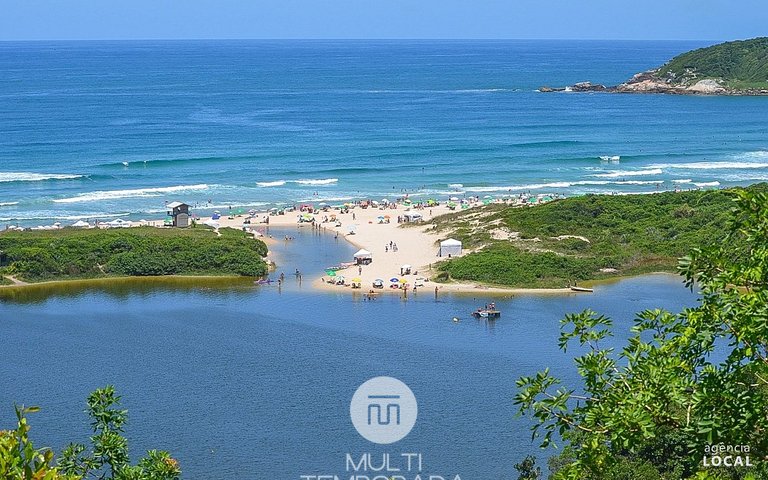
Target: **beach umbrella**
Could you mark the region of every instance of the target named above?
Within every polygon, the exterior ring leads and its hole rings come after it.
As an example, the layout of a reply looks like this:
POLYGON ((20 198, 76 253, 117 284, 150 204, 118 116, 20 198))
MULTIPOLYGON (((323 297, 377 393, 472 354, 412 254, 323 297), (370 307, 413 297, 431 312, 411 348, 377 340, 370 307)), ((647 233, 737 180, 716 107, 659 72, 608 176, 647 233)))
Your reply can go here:
POLYGON ((359 277, 357 277, 352 279, 352 282, 356 283, 360 283, 361 282, 361 278, 359 277))
POLYGON ((407 280, 405 279, 400 279, 400 283, 402 284, 406 284, 407 282, 407 280))
POLYGON ((327 269, 326 271, 325 269, 326 274, 332 277, 335 277, 336 275, 336 271, 331 269, 327 269))
POLYGON ((373 281, 378 282, 384 283, 383 282, 383 280, 379 278, 378 278, 373 281))
POLYGON ((390 282, 393 283, 397 283, 401 280, 399 278, 395 277, 394 277, 390 279, 390 282))

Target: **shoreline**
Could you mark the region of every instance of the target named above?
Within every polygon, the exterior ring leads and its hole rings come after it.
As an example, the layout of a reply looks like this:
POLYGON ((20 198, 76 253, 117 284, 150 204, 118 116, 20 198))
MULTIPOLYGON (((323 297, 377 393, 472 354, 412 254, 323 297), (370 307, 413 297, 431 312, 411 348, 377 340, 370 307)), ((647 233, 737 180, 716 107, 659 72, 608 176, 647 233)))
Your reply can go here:
MULTIPOLYGON (((290 231, 286 236, 285 251, 276 251, 275 246, 284 232, 276 236, 271 234, 270 227, 281 229, 310 229, 314 232, 341 238, 358 249, 364 249, 371 253, 372 263, 364 265, 355 265, 353 258, 335 258, 336 265, 327 265, 336 269, 336 278, 344 276, 344 284, 338 285, 327 282, 332 278, 329 273, 313 272, 307 278, 313 291, 330 293, 348 291, 354 294, 386 293, 404 296, 412 294, 418 278, 417 292, 426 292, 430 295, 451 294, 484 296, 493 295, 556 295, 586 293, 572 291, 570 287, 548 288, 511 287, 463 281, 444 283, 431 281, 437 272, 433 265, 445 259, 438 256, 439 242, 450 237, 435 232, 431 220, 444 215, 462 212, 471 212, 485 203, 476 198, 462 201, 462 208, 449 208, 447 204, 419 207, 398 202, 390 205, 364 208, 360 205, 348 204, 351 208, 343 212, 331 209, 312 212, 315 222, 300 222, 301 217, 307 213, 296 210, 277 215, 267 212, 222 216, 213 225, 211 219, 200 219, 197 223, 215 227, 216 232, 220 227, 246 231, 269 246, 265 260, 271 275, 294 274, 284 268, 290 257, 290 231), (397 223, 408 213, 420 213, 425 223, 397 223), (392 284, 401 285, 391 280, 397 279, 407 286, 407 293, 401 288, 389 288, 392 284), (382 279, 384 287, 376 289, 371 286, 376 279, 382 279), (410 274, 402 270, 404 266, 411 266, 410 274), (350 288, 353 280, 360 288, 350 288)), ((41 282, 23 282, 9 278, 12 283, 0 286, 5 289, 90 283, 95 284, 146 279, 159 283, 188 279, 198 281, 208 279, 240 279, 251 281, 250 277, 227 275, 170 275, 151 277, 101 277, 81 279, 58 279, 41 282)), ((620 275, 582 282, 583 286, 591 287, 628 278, 660 273, 675 275, 671 272, 646 272, 632 275, 620 275)), ((521 206, 519 202, 497 199, 491 205, 521 206)), ((149 220, 138 224, 160 228, 157 220, 149 220)), ((466 248, 461 255, 465 255, 474 251, 466 248)), ((536 207, 538 203, 521 208, 536 207)))
MULTIPOLYGON (((192 284, 197 282, 195 281, 207 282, 211 284, 230 282, 240 282, 244 283, 252 278, 235 275, 157 275, 155 276, 113 276, 48 280, 37 282, 16 281, 15 283, 0 285, 0 289, 30 289, 36 287, 65 286, 88 286, 88 285, 128 283, 135 282, 156 283, 160 284, 165 283, 187 283, 192 284)), ((3 276, 5 279, 9 276, 3 276)))

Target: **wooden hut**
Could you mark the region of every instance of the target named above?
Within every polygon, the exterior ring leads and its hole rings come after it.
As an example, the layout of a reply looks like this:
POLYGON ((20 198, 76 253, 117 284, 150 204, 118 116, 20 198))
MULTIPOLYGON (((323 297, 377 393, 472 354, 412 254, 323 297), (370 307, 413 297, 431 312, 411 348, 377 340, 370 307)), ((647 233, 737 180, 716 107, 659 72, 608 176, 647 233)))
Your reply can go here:
POLYGON ((172 225, 175 227, 189 227, 189 205, 181 202, 172 202, 167 204, 167 208, 168 210, 167 215, 172 218, 172 225))

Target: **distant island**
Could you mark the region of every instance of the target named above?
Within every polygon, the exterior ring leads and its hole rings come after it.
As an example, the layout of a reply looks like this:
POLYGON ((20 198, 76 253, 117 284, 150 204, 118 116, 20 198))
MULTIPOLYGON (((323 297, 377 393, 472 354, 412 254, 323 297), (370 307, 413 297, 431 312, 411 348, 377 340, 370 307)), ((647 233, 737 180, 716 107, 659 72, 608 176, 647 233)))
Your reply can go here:
POLYGON ((626 82, 616 86, 607 86, 590 82, 580 82, 568 87, 540 87, 539 92, 571 91, 576 92, 644 93, 655 93, 693 95, 731 95, 754 96, 768 95, 768 36, 748 40, 727 42, 691 51, 677 56, 661 67, 636 74, 626 82))

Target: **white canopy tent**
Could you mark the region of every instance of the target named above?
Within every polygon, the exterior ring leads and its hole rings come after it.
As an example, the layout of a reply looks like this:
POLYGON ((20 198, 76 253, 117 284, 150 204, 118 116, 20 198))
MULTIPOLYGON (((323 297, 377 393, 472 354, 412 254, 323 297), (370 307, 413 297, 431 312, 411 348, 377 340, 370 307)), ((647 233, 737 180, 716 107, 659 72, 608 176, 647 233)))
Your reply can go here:
POLYGON ((454 239, 448 239, 440 242, 439 257, 457 256, 462 254, 462 242, 454 239))
POLYGON ((416 222, 421 221, 423 217, 422 214, 415 212, 408 212, 403 215, 406 222, 416 222))
POLYGON ((353 256, 357 264, 367 265, 372 262, 372 254, 370 251, 363 249, 358 250, 353 256))

